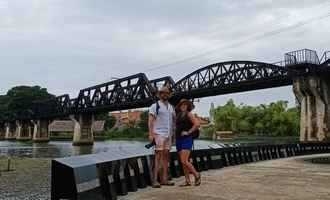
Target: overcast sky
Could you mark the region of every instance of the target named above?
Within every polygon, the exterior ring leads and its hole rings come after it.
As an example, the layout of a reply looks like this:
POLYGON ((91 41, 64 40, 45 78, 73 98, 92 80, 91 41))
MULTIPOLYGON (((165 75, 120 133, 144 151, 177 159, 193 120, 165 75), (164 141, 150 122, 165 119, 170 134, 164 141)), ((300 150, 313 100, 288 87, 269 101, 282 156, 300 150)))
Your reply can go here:
MULTIPOLYGON (((0 0, 0 94, 5 94, 8 89, 17 85, 38 85, 48 88, 49 92, 58 95, 67 93, 74 98, 82 88, 109 81, 111 77, 123 77, 144 71, 150 79, 170 75, 176 80, 202 66, 218 62, 233 60, 246 60, 272 62, 282 60, 285 52, 305 48, 316 49, 320 54, 326 50, 330 50, 330 0, 198 0, 144 0, 134 1, 123 0, 117 1, 101 0, 0 0)), ((238 103, 244 103, 254 105, 279 100, 288 100, 293 106, 294 98, 291 87, 273 89, 201 99, 196 111, 204 115, 208 112, 210 102, 220 105, 232 98, 238 103)))

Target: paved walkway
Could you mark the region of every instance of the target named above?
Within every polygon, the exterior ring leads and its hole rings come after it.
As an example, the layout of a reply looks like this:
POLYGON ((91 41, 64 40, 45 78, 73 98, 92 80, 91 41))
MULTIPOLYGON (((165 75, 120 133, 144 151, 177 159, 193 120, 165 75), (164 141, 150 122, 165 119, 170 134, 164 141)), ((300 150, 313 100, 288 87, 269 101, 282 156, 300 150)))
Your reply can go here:
MULTIPOLYGON (((202 185, 198 187, 181 188, 177 186, 173 187, 163 187, 160 189, 155 189, 147 188, 120 198, 123 200, 171 200, 171 199, 182 200, 248 200, 330 200, 330 165, 326 164, 314 164, 303 161, 302 157, 283 159, 249 164, 226 168, 219 170, 212 170, 202 173, 202 185)), ((183 177, 175 180, 177 185, 183 182, 183 177)))

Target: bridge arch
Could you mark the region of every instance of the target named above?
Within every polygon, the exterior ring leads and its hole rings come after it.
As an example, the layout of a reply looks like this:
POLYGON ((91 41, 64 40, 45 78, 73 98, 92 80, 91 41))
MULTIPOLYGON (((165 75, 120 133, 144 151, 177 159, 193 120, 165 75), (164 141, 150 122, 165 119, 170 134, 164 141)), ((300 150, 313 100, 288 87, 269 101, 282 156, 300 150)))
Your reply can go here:
POLYGON ((227 62, 223 62, 212 64, 197 70, 189 74, 175 83, 175 95, 176 99, 183 98, 197 98, 232 93, 237 92, 241 92, 259 89, 264 89, 274 87, 284 86, 292 84, 292 79, 290 76, 290 69, 285 67, 279 66, 278 65, 252 61, 229 61, 227 62))

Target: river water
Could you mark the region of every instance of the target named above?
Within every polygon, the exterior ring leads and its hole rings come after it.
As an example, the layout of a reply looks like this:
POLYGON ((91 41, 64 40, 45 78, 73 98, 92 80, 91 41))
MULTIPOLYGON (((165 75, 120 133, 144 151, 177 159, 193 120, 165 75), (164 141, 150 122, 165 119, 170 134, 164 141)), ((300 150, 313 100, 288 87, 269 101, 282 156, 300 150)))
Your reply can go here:
MULTIPOLYGON (((73 146, 71 141, 52 141, 48 143, 35 143, 29 142, 7 141, 0 141, 0 157, 15 157, 38 158, 59 158, 73 156, 78 155, 91 154, 103 152, 109 152, 113 153, 124 150, 127 152, 142 153, 152 151, 145 149, 144 145, 147 144, 147 141, 139 141, 117 140, 112 141, 96 141, 93 146, 73 146)), ((214 143, 213 141, 201 140, 197 140, 195 143, 195 149, 207 148, 214 143)))

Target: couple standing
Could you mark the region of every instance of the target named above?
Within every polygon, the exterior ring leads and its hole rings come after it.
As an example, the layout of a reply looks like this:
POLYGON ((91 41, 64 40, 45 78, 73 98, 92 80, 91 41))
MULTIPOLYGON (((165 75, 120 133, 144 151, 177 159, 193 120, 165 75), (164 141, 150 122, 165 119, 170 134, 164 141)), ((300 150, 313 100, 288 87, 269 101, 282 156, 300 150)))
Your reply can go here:
POLYGON ((176 147, 185 175, 185 183, 179 186, 191 186, 190 173, 194 174, 195 180, 195 185, 197 186, 201 184, 201 176, 190 162, 190 155, 193 144, 193 140, 192 133, 199 129, 199 123, 195 117, 191 112, 194 108, 193 104, 190 100, 182 99, 175 108, 168 102, 171 95, 169 88, 163 86, 157 93, 159 100, 149 108, 149 140, 155 143, 155 157, 153 173, 153 179, 152 186, 155 188, 159 188, 163 185, 172 186, 175 184, 168 180, 168 170, 171 145, 175 137, 176 147), (158 183, 157 178, 161 168, 162 170, 162 175, 160 178, 160 183, 158 183))

